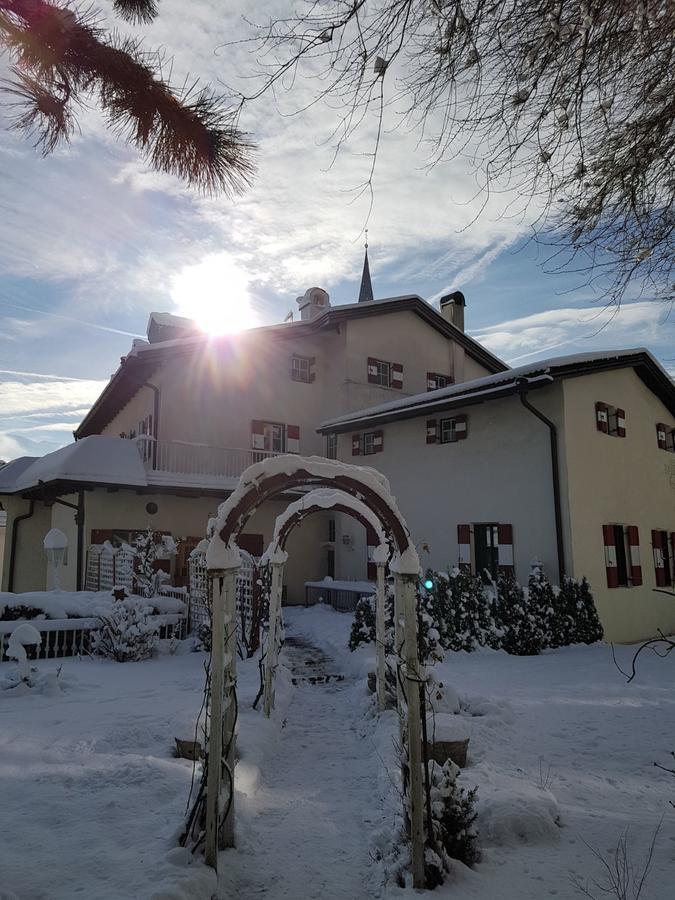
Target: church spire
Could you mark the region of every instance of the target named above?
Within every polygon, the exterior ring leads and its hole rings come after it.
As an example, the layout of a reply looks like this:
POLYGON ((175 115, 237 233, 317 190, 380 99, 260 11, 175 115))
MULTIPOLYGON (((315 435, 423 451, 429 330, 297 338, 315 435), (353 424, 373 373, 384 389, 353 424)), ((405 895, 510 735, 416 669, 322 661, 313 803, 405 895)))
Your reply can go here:
POLYGON ((363 270, 359 294, 358 303, 371 301, 374 299, 368 260, 368 229, 366 229, 365 234, 366 238, 365 243, 365 253, 363 270))

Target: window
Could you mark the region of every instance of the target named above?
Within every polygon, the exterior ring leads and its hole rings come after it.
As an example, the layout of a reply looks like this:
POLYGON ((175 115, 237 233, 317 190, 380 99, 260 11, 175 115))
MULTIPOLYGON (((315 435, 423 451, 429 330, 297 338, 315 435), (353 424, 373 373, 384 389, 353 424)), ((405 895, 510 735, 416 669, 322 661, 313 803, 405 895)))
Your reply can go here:
POLYGON ((391 363, 380 360, 369 360, 368 368, 369 382, 375 384, 386 387, 391 387, 391 363))
POLYGON ((335 519, 332 518, 328 520, 328 542, 335 542, 336 528, 335 519))
POLYGON ((513 525, 504 523, 475 523, 457 525, 458 559, 459 567, 482 577, 487 580, 494 579, 500 574, 514 574, 513 534, 513 525))
POLYGON ((254 450, 278 453, 300 453, 300 428, 296 425, 286 425, 282 423, 275 423, 253 420, 251 424, 252 432, 252 446, 254 450))
POLYGON ((596 402, 595 406, 596 418, 596 429, 611 436, 626 437, 626 414, 623 409, 609 405, 603 402, 596 402))
POLYGON ((426 422, 426 444, 443 443, 450 443, 466 439, 468 432, 468 418, 464 413, 453 417, 440 420, 433 419, 426 422))
POLYGON ((617 524, 603 525, 603 532, 607 586, 611 588, 638 586, 642 584, 642 571, 640 562, 639 543, 639 532, 637 526, 628 526, 617 524))
POLYGON ((383 431, 376 431, 374 432, 367 432, 363 434, 356 434, 352 435, 352 456, 365 455, 369 455, 381 452, 383 449, 383 431))
POLYGON ((457 439, 456 424, 456 419, 452 418, 440 420, 440 442, 442 443, 455 442, 457 439))
POLYGON ((658 448, 671 452, 675 452, 675 428, 662 423, 657 423, 656 427, 658 448))
POLYGON ((312 359, 307 357, 293 355, 291 359, 291 374, 292 380, 300 382, 309 383, 313 381, 311 369, 312 367, 312 359))
POLYGON ((368 432, 364 433, 362 443, 362 451, 363 455, 371 455, 377 452, 375 448, 375 440, 376 432, 368 432))
POLYGON ((452 376, 431 372, 427 372, 427 390, 430 391, 446 387, 449 385, 454 383, 452 376))
POLYGON ((398 389, 403 389, 403 365, 390 362, 375 358, 369 357, 367 361, 367 375, 369 384, 379 385, 383 387, 398 389))
POLYGON ((656 583, 657 587, 672 587, 675 580, 675 532, 669 534, 666 530, 652 530, 652 542, 656 583))
POLYGON ((337 459, 337 449, 338 437, 336 433, 331 433, 326 436, 326 457, 329 459, 337 459))

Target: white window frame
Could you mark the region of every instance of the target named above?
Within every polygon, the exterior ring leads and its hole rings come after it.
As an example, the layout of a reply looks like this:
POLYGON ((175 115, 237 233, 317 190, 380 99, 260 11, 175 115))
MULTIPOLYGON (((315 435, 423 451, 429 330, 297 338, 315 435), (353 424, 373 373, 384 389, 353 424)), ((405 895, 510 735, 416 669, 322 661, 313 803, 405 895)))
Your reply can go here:
POLYGON ((286 433, 286 426, 281 423, 263 422, 264 450, 268 452, 272 452, 285 453, 287 440, 286 433), (278 446, 275 447, 275 441, 278 446))
POLYGON ((456 424, 457 420, 455 416, 449 418, 441 419, 439 423, 439 443, 450 443, 457 442, 458 438, 457 437, 456 424), (445 437, 446 430, 445 429, 446 423, 452 423, 449 429, 450 437, 445 437))
POLYGON ((376 432, 372 431, 373 432, 364 432, 362 436, 361 445, 361 455, 372 455, 377 452, 374 445, 374 441, 376 432))
POLYGON ((388 388, 391 387, 392 378, 391 377, 392 364, 390 362, 378 359, 375 359, 375 365, 377 369, 377 373, 371 383, 388 388))
POLYGON ((338 439, 337 433, 330 433, 326 435, 326 458, 331 459, 337 459, 338 439))
POLYGON ((293 354, 291 358, 291 376, 294 381, 305 383, 310 383, 311 375, 311 362, 309 357, 306 357, 295 354, 293 354))

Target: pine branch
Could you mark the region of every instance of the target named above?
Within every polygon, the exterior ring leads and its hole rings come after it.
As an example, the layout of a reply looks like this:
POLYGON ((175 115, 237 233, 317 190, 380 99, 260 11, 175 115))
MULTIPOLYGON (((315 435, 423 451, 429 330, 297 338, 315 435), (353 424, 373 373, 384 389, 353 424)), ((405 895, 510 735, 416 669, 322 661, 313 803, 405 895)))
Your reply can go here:
MULTIPOLYGON (((161 76, 161 55, 142 51, 137 40, 105 36, 91 13, 81 13, 40 0, 0 0, 0 47, 4 46, 15 62, 14 81, 0 85, 0 90, 12 98, 11 107, 16 110, 12 125, 33 135, 45 154, 52 151, 60 141, 69 139, 75 124, 74 106, 87 95, 95 95, 112 128, 138 149, 154 169, 177 176, 206 193, 241 193, 253 178, 252 145, 234 124, 233 116, 224 106, 222 100, 206 88, 199 88, 196 82, 180 91, 173 90, 161 76)), ((148 15, 152 3, 125 3, 126 12, 145 8, 148 15)))
POLYGON ((116 12, 125 19, 132 22, 147 24, 153 21, 158 14, 158 6, 156 0, 114 0, 113 5, 116 12))

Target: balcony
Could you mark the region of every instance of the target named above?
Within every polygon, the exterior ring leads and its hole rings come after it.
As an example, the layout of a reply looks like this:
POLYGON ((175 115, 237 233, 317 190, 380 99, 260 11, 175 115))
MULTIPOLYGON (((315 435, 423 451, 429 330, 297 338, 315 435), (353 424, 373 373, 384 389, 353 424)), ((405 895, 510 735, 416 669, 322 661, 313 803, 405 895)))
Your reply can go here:
POLYGON ((234 487, 243 471, 251 465, 267 458, 283 455, 279 453, 249 449, 214 447, 209 445, 175 441, 156 440, 150 436, 139 436, 135 441, 144 464, 150 484, 169 484, 183 486, 206 487, 234 487))

